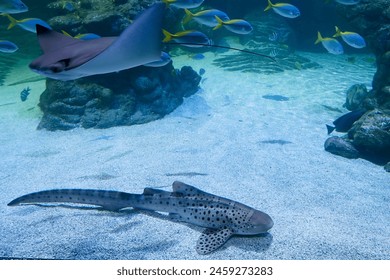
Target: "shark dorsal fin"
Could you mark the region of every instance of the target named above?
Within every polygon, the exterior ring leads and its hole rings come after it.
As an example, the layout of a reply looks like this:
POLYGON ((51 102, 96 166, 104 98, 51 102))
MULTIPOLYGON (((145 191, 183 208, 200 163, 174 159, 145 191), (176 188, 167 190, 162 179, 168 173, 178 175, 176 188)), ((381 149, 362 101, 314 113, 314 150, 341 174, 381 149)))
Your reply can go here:
POLYGON ((39 42, 41 48, 44 53, 50 52, 64 47, 65 46, 73 44, 80 41, 79 39, 76 39, 57 32, 49 29, 41 25, 37 24, 36 27, 37 35, 39 42))
POLYGON ((233 234, 232 230, 228 228, 225 228, 221 229, 207 229, 203 231, 197 242, 196 249, 197 252, 202 255, 210 253, 221 247, 233 234))
POLYGON ((192 195, 201 194, 205 194, 204 192, 198 189, 197 188, 179 181, 174 181, 172 185, 173 192, 174 194, 183 195, 192 195))

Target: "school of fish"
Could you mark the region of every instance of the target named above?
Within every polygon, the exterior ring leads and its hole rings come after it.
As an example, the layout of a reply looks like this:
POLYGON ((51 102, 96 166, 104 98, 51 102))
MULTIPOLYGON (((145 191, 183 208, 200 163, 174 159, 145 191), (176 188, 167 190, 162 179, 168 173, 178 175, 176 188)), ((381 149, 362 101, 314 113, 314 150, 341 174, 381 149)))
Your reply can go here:
MULTIPOLYGON (((239 35, 252 33, 253 28, 249 22, 243 19, 231 19, 225 12, 215 9, 203 9, 198 12, 193 12, 188 9, 198 8, 203 4, 204 0, 162 0, 165 4, 179 9, 183 9, 186 14, 182 22, 183 26, 192 20, 216 30, 222 27, 231 32, 239 35)), ((28 12, 28 7, 20 0, 0 0, 0 15, 8 18, 9 22, 7 29, 17 26, 27 31, 35 33, 37 24, 45 27, 51 29, 50 25, 44 20, 37 18, 29 18, 17 19, 9 14, 15 14, 28 12)), ((331 37, 322 37, 319 30, 315 44, 320 43, 329 53, 338 55, 344 53, 343 45, 335 38, 340 37, 349 46, 356 48, 364 48, 366 45, 364 38, 357 33, 350 31, 342 31, 336 26, 336 33, 331 37)), ((212 40, 205 34, 197 30, 182 30, 175 32, 166 30, 162 30, 164 36, 163 43, 174 42, 189 47, 201 47, 207 45, 212 45, 212 40)), ((272 3, 271 0, 267 0, 268 4, 263 11, 271 10, 282 17, 293 19, 302 16, 299 8, 291 4, 282 2, 272 3)), ((12 53, 18 50, 18 47, 11 41, 0 39, 0 52, 7 53, 12 53)), ((161 57, 158 61, 150 63, 145 63, 145 65, 153 67, 160 67, 165 65, 171 61, 168 53, 161 53, 161 57)), ((74 38, 82 40, 90 40, 100 38, 99 35, 91 33, 79 34, 72 36, 64 30, 63 33, 74 38)), ((361 0, 332 0, 341 5, 357 5, 361 0)), ((74 11, 78 7, 73 2, 64 1, 63 8, 70 12, 74 11)))

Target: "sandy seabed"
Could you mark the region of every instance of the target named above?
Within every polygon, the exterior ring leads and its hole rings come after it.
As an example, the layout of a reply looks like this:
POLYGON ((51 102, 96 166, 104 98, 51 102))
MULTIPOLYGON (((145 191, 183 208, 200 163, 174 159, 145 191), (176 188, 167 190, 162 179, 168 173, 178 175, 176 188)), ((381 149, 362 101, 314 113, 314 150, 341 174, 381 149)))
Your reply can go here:
MULTIPOLYGON (((389 217, 390 175, 381 167, 361 159, 350 160, 325 152, 323 146, 327 136, 325 125, 342 114, 328 109, 324 105, 343 110, 346 90, 353 84, 364 83, 369 87, 375 70, 374 66, 365 60, 366 56, 357 54, 355 63, 348 63, 345 56, 338 57, 327 54, 300 53, 323 66, 318 69, 288 71, 271 75, 225 71, 210 64, 214 54, 206 52, 204 60, 189 60, 188 56, 174 59, 174 66, 191 65, 195 70, 206 69, 199 92, 185 100, 184 104, 165 118, 148 124, 99 130, 95 129, 79 129, 51 132, 37 129, 41 114, 37 106, 40 93, 45 89, 44 81, 1 87, 0 101, 0 192, 0 258, 87 259, 390 259, 390 221, 389 217), (17 197, 27 193, 54 188, 89 188, 141 193, 146 186, 169 190, 174 180, 179 180, 208 192, 244 203, 267 213, 273 218, 275 224, 267 236, 233 237, 222 248, 211 254, 203 256, 197 254, 194 248, 202 228, 173 222, 155 215, 130 209, 119 213, 79 208, 25 206, 8 208, 7 203, 17 197), (19 94, 28 85, 32 90, 27 102, 21 102, 19 94), (287 96, 289 101, 277 101, 262 98, 266 94, 287 96)), ((27 76, 10 75, 6 84, 27 76)))

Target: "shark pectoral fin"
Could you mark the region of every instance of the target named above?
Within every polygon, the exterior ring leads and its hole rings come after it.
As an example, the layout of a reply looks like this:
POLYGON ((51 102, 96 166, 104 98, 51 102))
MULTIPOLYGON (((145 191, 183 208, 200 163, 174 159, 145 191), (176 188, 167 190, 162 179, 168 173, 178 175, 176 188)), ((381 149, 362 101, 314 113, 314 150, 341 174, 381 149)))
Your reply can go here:
POLYGON ((223 228, 225 229, 208 229, 204 230, 202 234, 199 238, 197 242, 196 249, 197 252, 202 255, 210 253, 221 247, 233 234, 232 230, 228 228, 223 228))

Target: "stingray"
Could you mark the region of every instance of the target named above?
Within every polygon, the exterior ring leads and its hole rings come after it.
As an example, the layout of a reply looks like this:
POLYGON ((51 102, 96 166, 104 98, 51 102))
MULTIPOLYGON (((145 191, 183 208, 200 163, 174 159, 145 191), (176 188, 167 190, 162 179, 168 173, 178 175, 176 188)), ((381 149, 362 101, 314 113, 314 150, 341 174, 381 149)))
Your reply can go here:
POLYGON ((162 24, 165 7, 165 3, 156 3, 147 9, 128 27, 121 33, 119 37, 103 37, 96 39, 87 41, 73 38, 68 36, 46 28, 40 25, 36 25, 37 35, 43 54, 28 65, 34 72, 53 79, 62 80, 72 80, 92 75, 116 72, 160 60, 162 47, 161 44, 161 36, 162 24))

